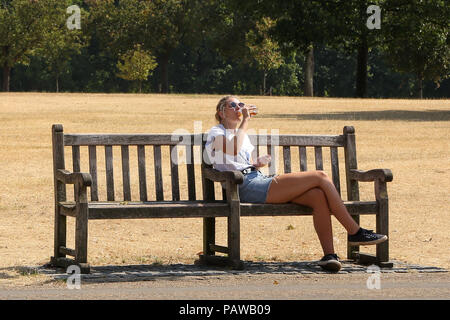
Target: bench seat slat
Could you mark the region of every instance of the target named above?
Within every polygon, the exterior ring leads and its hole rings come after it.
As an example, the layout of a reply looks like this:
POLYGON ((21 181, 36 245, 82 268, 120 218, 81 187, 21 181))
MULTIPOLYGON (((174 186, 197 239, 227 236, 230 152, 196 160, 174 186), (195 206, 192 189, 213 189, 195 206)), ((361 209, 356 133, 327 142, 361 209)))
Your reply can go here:
MULTIPOLYGON (((88 204, 89 210, 89 219, 105 219, 144 218, 174 218, 181 217, 185 218, 204 217, 226 217, 228 213, 228 204, 224 202, 214 202, 208 203, 201 201, 152 201, 148 202, 91 202, 88 204)), ((312 209, 304 206, 293 204, 261 204, 241 203, 241 216, 279 216, 308 215, 312 215, 312 209)), ((376 201, 345 201, 344 204, 351 215, 368 214, 376 214, 378 207, 376 201)), ((59 203, 62 208, 61 213, 69 215, 73 212, 75 204, 72 202, 59 203)))
POLYGON ((118 205, 89 204, 89 219, 100 219, 145 218, 175 218, 180 217, 184 218, 205 217, 226 217, 228 210, 228 203, 219 203, 181 202, 172 201, 168 202, 152 202, 118 205))

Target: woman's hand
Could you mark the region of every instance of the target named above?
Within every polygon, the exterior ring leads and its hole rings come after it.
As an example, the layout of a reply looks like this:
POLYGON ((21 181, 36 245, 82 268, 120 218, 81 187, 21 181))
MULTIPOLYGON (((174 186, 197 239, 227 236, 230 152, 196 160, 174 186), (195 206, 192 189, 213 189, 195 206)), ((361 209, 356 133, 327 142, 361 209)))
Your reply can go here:
POLYGON ((257 168, 263 167, 269 164, 271 160, 271 156, 269 155, 266 155, 258 157, 256 163, 252 164, 257 168))
POLYGON ((252 105, 249 105, 245 104, 240 110, 243 116, 243 119, 248 119, 252 116, 250 114, 252 110, 257 109, 256 106, 252 105))
POLYGON ((244 105, 240 110, 241 114, 242 112, 243 120, 250 119, 250 113, 247 105, 244 105))

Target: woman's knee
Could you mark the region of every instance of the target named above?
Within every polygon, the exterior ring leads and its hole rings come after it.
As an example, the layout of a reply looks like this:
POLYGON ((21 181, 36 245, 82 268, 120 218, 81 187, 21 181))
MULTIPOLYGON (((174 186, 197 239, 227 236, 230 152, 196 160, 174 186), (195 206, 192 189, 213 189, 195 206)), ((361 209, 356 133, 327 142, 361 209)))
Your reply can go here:
POLYGON ((327 184, 332 183, 332 181, 329 176, 325 171, 317 170, 319 171, 314 171, 316 172, 316 176, 319 181, 319 186, 323 185, 324 183, 327 184))

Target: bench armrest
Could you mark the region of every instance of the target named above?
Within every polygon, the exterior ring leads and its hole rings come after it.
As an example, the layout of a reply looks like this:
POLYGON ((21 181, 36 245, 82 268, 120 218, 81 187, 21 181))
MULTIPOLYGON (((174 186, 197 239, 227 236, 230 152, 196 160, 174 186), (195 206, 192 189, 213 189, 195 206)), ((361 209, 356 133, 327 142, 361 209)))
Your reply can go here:
POLYGON ((212 181, 217 182, 224 182, 229 181, 233 183, 234 184, 242 184, 244 178, 242 172, 238 171, 219 171, 215 169, 211 168, 204 167, 202 168, 205 178, 206 178, 212 181))
POLYGON ((382 182, 391 182, 393 179, 393 175, 390 169, 375 169, 367 171, 355 170, 357 169, 351 169, 350 172, 350 179, 363 182, 369 182, 378 180, 382 182))
POLYGON ((91 186, 92 184, 92 178, 90 174, 88 173, 84 173, 78 172, 72 173, 66 170, 62 169, 57 169, 55 175, 56 175, 56 179, 64 183, 65 184, 77 184, 83 186, 91 186))

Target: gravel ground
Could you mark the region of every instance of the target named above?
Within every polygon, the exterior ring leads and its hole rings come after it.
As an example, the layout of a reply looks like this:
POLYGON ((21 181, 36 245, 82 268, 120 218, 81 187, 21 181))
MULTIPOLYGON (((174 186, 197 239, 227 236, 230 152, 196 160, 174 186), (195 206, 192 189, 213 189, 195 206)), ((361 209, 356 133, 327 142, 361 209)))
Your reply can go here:
POLYGON ((193 265, 153 265, 93 267, 90 275, 70 276, 60 269, 52 269, 45 266, 29 268, 30 273, 38 274, 40 280, 30 284, 20 286, 0 285, 0 299, 149 299, 165 300, 190 299, 196 300, 225 299, 268 299, 272 300, 331 299, 450 299, 450 275, 447 270, 434 267, 411 265, 395 262, 393 269, 374 269, 344 261, 342 270, 335 275, 323 271, 313 262, 247 263, 246 269, 241 271, 229 270, 193 265))

